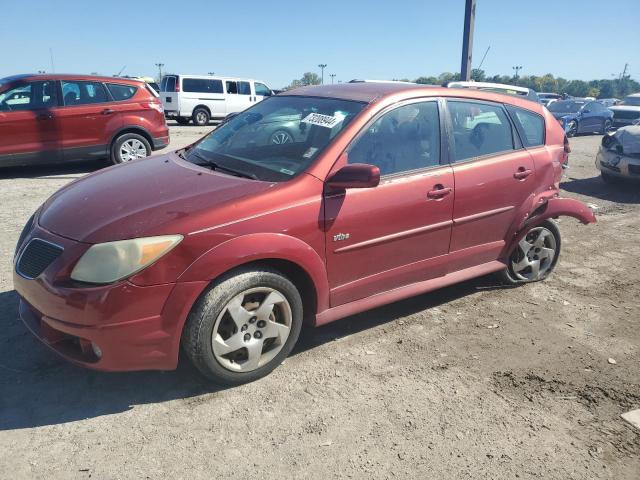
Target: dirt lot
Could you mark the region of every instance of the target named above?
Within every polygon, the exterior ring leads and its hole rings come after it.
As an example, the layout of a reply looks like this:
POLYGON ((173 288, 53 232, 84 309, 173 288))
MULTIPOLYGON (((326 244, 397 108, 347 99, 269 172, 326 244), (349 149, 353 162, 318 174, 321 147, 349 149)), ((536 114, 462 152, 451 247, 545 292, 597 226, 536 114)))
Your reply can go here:
MULTIPOLYGON (((572 219, 562 219, 563 250, 556 274, 543 283, 512 289, 499 288, 490 277, 479 279, 342 320, 317 330, 305 330, 295 353, 269 377, 249 385, 225 390, 215 389, 202 380, 185 361, 176 372, 113 374, 91 372, 70 366, 37 342, 17 318, 17 300, 11 281, 11 261, 15 242, 26 219, 48 195, 74 178, 101 166, 92 164, 52 169, 26 169, 1 172, 0 306, 0 478, 84 479, 165 478, 403 478, 464 479, 543 478, 562 479, 638 479, 640 470, 640 433, 619 419, 621 413, 640 406, 640 268, 640 186, 611 187, 602 183, 593 164, 600 136, 574 138, 569 170, 563 186, 566 195, 597 205, 598 225, 582 226, 572 219)), ((173 146, 184 145, 205 129, 173 127, 173 146)))

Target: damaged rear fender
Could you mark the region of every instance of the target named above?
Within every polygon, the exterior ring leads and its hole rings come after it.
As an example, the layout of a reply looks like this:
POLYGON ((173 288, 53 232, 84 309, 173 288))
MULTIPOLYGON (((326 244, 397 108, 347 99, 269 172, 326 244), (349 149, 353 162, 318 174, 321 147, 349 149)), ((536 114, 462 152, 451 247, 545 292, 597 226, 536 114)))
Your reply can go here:
POLYGON ((503 258, 507 258, 518 243, 531 228, 536 226, 551 218, 555 219, 561 216, 569 216, 575 218, 585 225, 596 222, 596 218, 594 213, 587 205, 580 201, 566 198, 553 197, 548 199, 544 198, 537 205, 521 223, 518 228, 511 242, 508 242, 505 248, 503 258))

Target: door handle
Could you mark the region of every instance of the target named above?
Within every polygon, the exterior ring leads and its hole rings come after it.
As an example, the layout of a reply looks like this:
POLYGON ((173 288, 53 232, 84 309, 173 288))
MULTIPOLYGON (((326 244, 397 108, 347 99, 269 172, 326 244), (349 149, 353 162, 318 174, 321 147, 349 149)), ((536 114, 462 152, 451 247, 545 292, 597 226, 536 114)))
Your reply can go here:
POLYGON ((49 120, 53 118, 52 114, 44 113, 36 116, 36 119, 39 120, 49 120))
POLYGON ((513 175, 515 179, 521 180, 526 178, 533 173, 533 171, 524 167, 520 167, 517 172, 516 171, 513 175))
POLYGON ((109 115, 114 113, 116 112, 112 109, 106 108, 108 109, 104 109, 102 112, 103 115, 109 115))
POLYGON ((452 192, 452 188, 450 187, 445 187, 440 184, 436 184, 438 185, 435 185, 433 190, 431 190, 427 193, 427 197, 431 199, 439 199, 444 197, 452 192))

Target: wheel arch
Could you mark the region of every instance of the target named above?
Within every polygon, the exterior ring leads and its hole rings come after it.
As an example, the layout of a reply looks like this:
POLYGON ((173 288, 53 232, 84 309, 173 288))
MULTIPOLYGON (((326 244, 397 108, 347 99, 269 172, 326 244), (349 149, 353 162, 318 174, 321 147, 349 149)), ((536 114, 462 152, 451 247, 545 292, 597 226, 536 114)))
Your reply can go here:
POLYGON ((196 110, 201 109, 202 109, 206 110, 210 118, 211 118, 212 115, 211 110, 207 105, 203 104, 197 104, 192 110, 191 116, 192 118, 196 110))
POLYGON ((229 240, 209 250, 195 261, 179 278, 179 282, 199 281, 206 280, 210 283, 236 269, 250 265, 264 265, 269 266, 281 272, 291 280, 299 290, 302 297, 305 311, 305 321, 313 323, 317 313, 329 308, 329 291, 327 274, 324 261, 311 246, 299 239, 284 234, 268 233, 246 235, 229 240))
POLYGON ((122 127, 113 134, 109 143, 109 152, 111 152, 113 146, 117 139, 121 136, 125 134, 131 133, 138 134, 142 136, 148 141, 151 148, 153 151, 153 138, 151 134, 143 127, 138 125, 128 125, 122 127))

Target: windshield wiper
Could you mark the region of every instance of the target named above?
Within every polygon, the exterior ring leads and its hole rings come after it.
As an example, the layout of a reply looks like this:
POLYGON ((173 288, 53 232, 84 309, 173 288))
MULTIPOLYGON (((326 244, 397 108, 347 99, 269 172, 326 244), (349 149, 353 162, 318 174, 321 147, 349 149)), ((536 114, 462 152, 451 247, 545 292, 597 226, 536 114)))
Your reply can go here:
POLYGON ((197 150, 194 149, 190 151, 190 155, 192 155, 200 160, 202 160, 206 166, 210 167, 211 169, 229 173, 235 176, 252 179, 253 180, 258 180, 258 177, 254 174, 237 170, 224 166, 218 164, 211 160, 207 159, 198 153, 197 150))

